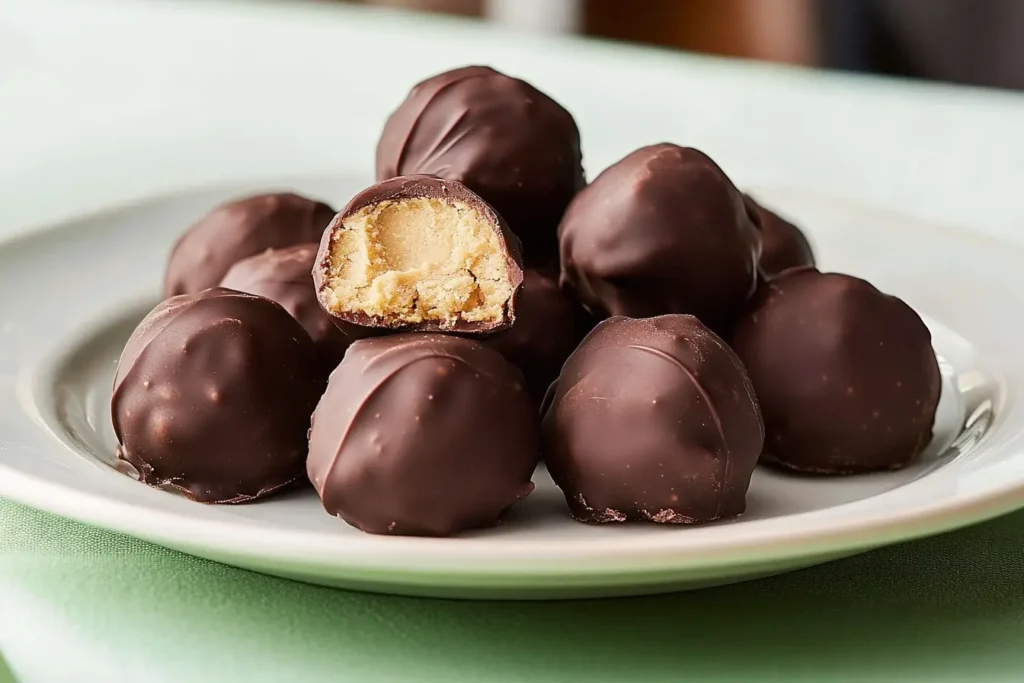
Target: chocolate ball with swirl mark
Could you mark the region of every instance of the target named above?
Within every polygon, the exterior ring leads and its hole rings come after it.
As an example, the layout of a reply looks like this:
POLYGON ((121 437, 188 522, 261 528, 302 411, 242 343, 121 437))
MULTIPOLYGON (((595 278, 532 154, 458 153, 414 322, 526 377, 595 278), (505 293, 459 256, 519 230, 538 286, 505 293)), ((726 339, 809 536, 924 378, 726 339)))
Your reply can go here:
POLYGON ((746 492, 763 443, 764 430, 757 399, 741 362, 726 344, 692 315, 667 315, 644 319, 610 318, 597 325, 565 363, 542 421, 543 456, 551 476, 562 490, 574 519, 594 523, 637 521, 678 524, 700 523, 738 515, 744 511, 746 492))
POLYGON ((444 537, 469 529, 496 525, 509 507, 533 491, 532 475, 539 458, 537 422, 521 373, 495 351, 471 339, 432 333, 405 333, 354 342, 330 379, 329 385, 313 416, 307 472, 327 512, 368 533, 444 537))
POLYGON ((585 184, 579 132, 572 116, 557 102, 524 81, 487 67, 471 66, 440 73, 417 84, 386 123, 376 151, 376 174, 379 181, 402 175, 429 174, 461 182, 487 202, 505 219, 522 242, 525 265, 540 266, 558 264, 557 226, 570 200, 585 184))

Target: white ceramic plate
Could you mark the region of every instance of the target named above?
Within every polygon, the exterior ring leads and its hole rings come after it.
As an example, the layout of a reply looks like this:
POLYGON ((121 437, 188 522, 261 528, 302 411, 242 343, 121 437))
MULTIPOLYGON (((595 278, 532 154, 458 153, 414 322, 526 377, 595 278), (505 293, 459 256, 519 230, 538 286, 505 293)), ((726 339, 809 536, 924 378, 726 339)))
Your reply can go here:
MULTIPOLYGON (((324 513, 312 491, 297 492, 246 506, 205 506, 140 484, 113 468, 114 439, 109 422, 110 385, 119 351, 136 323, 156 301, 167 251, 178 233, 217 202, 255 187, 184 194, 91 216, 0 245, 0 480, 0 496, 231 565, 317 583, 396 593, 458 597, 544 598, 647 593, 735 581, 806 566, 890 543, 974 523, 1024 505, 1024 410, 1015 399, 1024 382, 1024 355, 1017 350, 1024 322, 1017 314, 1024 306, 1014 274, 1024 255, 1012 246, 898 216, 795 193, 761 191, 757 196, 808 227, 825 268, 858 274, 905 298, 927 318, 942 362, 944 385, 933 444, 923 461, 899 473, 842 478, 805 478, 758 470, 748 496, 748 512, 738 520, 691 528, 644 525, 587 526, 570 521, 558 491, 542 471, 537 472, 538 489, 499 528, 448 539, 396 538, 365 535, 324 513)), ((365 182, 361 178, 343 177, 283 184, 340 204, 365 182)))

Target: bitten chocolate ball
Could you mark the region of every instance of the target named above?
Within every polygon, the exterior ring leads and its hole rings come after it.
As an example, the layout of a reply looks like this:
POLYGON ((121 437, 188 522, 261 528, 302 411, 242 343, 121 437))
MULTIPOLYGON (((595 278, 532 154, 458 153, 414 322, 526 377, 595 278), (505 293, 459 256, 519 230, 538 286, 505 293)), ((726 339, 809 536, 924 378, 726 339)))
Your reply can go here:
POLYGON ((760 232, 762 245, 759 267, 764 276, 772 278, 788 268, 815 266, 815 257, 809 241, 802 231, 792 223, 764 207, 748 195, 745 195, 749 216, 760 232))
POLYGON ((515 295, 523 279, 519 242, 499 215, 488 204, 459 183, 424 175, 394 178, 377 184, 356 195, 325 230, 312 275, 322 310, 342 322, 368 327, 483 334, 508 328, 515 320, 515 295))
POLYGON ((541 425, 544 458, 551 476, 562 490, 574 519, 591 523, 639 521, 680 524, 707 522, 741 514, 745 508, 745 495, 762 446, 764 434, 758 402, 742 364, 726 344, 691 315, 666 315, 647 319, 611 318, 597 325, 565 364, 541 425))
POLYGON ((533 490, 531 478, 539 457, 536 420, 520 373, 496 352, 471 339, 429 333, 393 335, 355 342, 331 377, 328 389, 314 412, 307 472, 327 511, 366 532, 378 534, 445 536, 467 529, 497 525, 504 511, 533 490))
POLYGON ((355 340, 373 335, 374 330, 332 320, 319 306, 311 272, 318 252, 318 244, 308 243, 282 249, 272 249, 235 263, 221 282, 222 287, 265 297, 281 305, 301 324, 317 347, 328 375, 340 362, 348 346, 355 340))
POLYGON ((301 477, 307 450, 306 437, 311 415, 326 381, 309 334, 281 307, 268 299, 225 289, 216 288, 164 300, 142 321, 125 346, 116 373, 111 407, 114 430, 119 443, 118 456, 135 467, 142 482, 157 487, 174 489, 197 501, 208 503, 240 503, 263 497, 301 477))
POLYGON ((228 271, 236 262, 269 249, 279 249, 303 243, 319 242, 323 232, 335 213, 331 206, 293 194, 285 193, 259 195, 227 203, 212 210, 181 237, 172 249, 165 276, 164 297, 195 293, 219 284, 228 271))
POLYGON ((712 160, 699 151, 666 143, 639 149, 604 171, 572 201, 559 228, 563 284, 571 288, 586 307, 598 318, 613 316, 646 317, 671 313, 693 314, 718 334, 729 330, 755 288, 760 247, 759 233, 748 217, 742 194, 712 160))
POLYGON ((747 368, 760 401, 766 425, 764 461, 804 473, 843 474, 900 468, 915 460, 930 442, 941 389, 941 379, 928 328, 914 310, 896 297, 883 294, 867 282, 854 277, 806 268, 787 271, 763 285, 734 333, 733 347, 747 368))
POLYGON ((550 384, 556 379, 563 364, 589 329, 589 319, 576 302, 558 287, 557 276, 540 270, 528 268, 524 272, 523 285, 517 298, 516 321, 510 329, 482 339, 483 343, 498 351, 523 372, 530 393, 536 405, 540 404, 550 384))
POLYGON ((431 174, 463 183, 495 208, 522 241, 524 260, 529 265, 557 264, 557 226, 570 200, 585 183, 578 130, 572 116, 557 103, 522 80, 510 77, 489 68, 476 66, 448 71, 419 83, 387 121, 378 145, 376 161, 378 181, 401 175, 431 174))

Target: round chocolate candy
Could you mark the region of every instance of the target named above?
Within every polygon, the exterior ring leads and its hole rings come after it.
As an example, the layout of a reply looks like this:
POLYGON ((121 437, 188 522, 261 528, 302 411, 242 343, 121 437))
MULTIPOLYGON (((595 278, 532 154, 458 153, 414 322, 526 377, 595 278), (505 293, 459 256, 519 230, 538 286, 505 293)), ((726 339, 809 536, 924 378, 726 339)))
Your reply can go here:
POLYGON ((866 281, 850 276, 806 268, 789 270, 763 284, 733 336, 732 345, 747 367, 761 405, 767 430, 763 460, 801 473, 842 474, 901 468, 916 459, 929 443, 941 388, 940 374, 928 329, 914 310, 897 297, 885 295, 866 281))
POLYGON ((611 318, 599 323, 565 363, 542 422, 543 456, 553 480, 562 489, 574 519, 591 523, 620 522, 633 520, 680 524, 699 523, 738 515, 745 510, 745 495, 763 443, 764 432, 758 402, 741 362, 723 341, 691 315, 665 315, 647 319, 611 318))
POLYGON ((556 102, 523 81, 486 67, 472 66, 445 72, 419 83, 387 121, 378 145, 376 159, 377 181, 401 175, 431 174, 463 183, 499 211, 523 244, 524 261, 531 266, 557 264, 557 226, 570 200, 585 183, 578 130, 572 116, 556 102))
POLYGON ((484 334, 508 328, 514 321, 515 295, 523 279, 519 242, 499 215, 490 206, 460 183, 422 175, 393 178, 379 183, 356 195, 325 230, 312 276, 322 310, 341 322, 367 327, 484 334))
POLYGON ((326 510, 365 532, 379 534, 447 536, 466 529, 497 525, 504 511, 533 490, 532 475, 539 457, 536 419, 521 374, 495 351, 471 339, 427 333, 389 335, 355 342, 331 377, 329 385, 313 416, 307 470, 326 510))
POLYGON ((511 328, 482 339, 483 343, 497 350, 522 371, 532 398, 538 406, 549 386, 557 377, 562 366, 586 332, 587 317, 576 302, 558 287, 557 275, 528 267, 524 272, 523 282, 516 301, 516 320, 511 328))
POLYGON ((759 265, 763 276, 770 278, 789 268, 815 266, 815 257, 809 241, 803 232, 795 225, 759 204, 749 195, 745 195, 750 218, 761 233, 762 249, 759 265))
POLYGON ((132 464, 145 484, 180 491, 193 500, 209 503, 240 503, 263 497, 301 477, 307 450, 306 438, 310 417, 325 384, 325 376, 307 332, 281 307, 268 299, 225 289, 216 288, 164 300, 142 321, 125 346, 116 373, 111 407, 114 430, 119 443, 118 457, 132 464))
POLYGON ((303 243, 319 242, 323 232, 335 213, 331 206, 293 194, 264 194, 230 202, 215 208, 185 233, 173 247, 166 270, 164 288, 164 297, 195 293, 219 284, 227 272, 236 262, 272 248, 277 249, 303 243))
POLYGON ((318 252, 318 244, 308 243, 282 249, 271 249, 238 262, 230 269, 220 284, 222 287, 265 297, 281 305, 301 324, 319 350, 328 375, 340 361, 352 341, 372 335, 374 330, 331 319, 319 306, 311 272, 318 252))
POLYGON ((563 285, 568 286, 597 318, 615 316, 644 317, 672 313, 693 314, 716 333, 729 330, 755 288, 761 240, 747 213, 742 195, 717 165, 700 151, 665 143, 639 149, 604 171, 572 201, 559 228, 563 285))

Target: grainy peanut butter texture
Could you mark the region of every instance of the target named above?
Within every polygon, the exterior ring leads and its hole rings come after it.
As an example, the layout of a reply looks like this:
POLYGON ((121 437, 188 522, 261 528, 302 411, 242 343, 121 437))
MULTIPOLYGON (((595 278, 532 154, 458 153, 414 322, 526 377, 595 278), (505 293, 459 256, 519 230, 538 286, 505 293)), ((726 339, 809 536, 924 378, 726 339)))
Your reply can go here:
POLYGON ((515 240, 502 225, 496 213, 466 189, 449 181, 400 178, 382 183, 361 194, 332 222, 321 248, 317 271, 319 301, 326 311, 337 318, 370 325, 395 328, 412 327, 443 330, 490 331, 507 327, 512 321, 512 299, 523 277, 516 258, 517 245, 510 251, 507 239, 515 240), (373 193, 372 201, 365 201, 367 193, 373 193))

